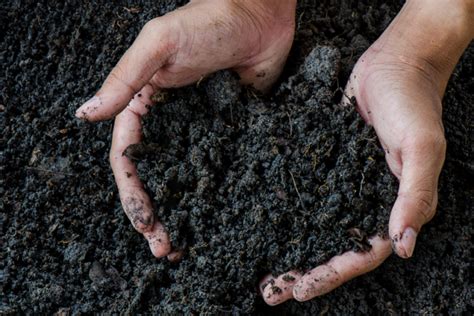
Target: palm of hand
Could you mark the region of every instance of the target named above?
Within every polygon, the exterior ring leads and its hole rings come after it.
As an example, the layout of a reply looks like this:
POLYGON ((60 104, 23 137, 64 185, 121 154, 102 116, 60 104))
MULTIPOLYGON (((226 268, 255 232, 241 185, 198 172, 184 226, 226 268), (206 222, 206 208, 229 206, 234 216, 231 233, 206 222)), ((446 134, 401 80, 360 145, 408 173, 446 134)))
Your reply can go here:
POLYGON ((437 202, 437 191, 438 177, 444 162, 446 145, 441 117, 441 98, 445 88, 436 84, 443 81, 437 79, 436 70, 428 63, 407 58, 371 48, 363 55, 354 69, 346 92, 356 98, 359 112, 368 123, 374 126, 386 154, 386 160, 392 172, 400 181, 398 197, 391 214, 389 233, 396 252, 403 257, 410 257, 413 251, 414 240, 422 225, 429 221, 434 215, 437 202), (404 233, 407 228, 413 229, 415 236, 404 233))
POLYGON ((389 234, 392 241, 376 236, 369 239, 373 249, 365 253, 357 253, 350 251, 333 258, 328 262, 302 274, 294 270, 276 277, 268 275, 261 283, 261 293, 266 302, 272 306, 292 298, 302 302, 324 294, 336 288, 348 280, 375 269, 392 253, 392 248, 402 257, 406 258, 412 255, 416 239, 416 235, 424 224, 434 216, 437 200, 437 186, 439 173, 443 164, 446 147, 441 118, 441 96, 444 91, 444 86, 436 86, 436 71, 428 64, 418 61, 410 60, 378 50, 376 43, 360 58, 354 69, 346 88, 346 103, 355 98, 358 110, 367 123, 373 125, 386 154, 386 160, 392 172, 400 181, 398 197, 392 210, 389 226, 389 234), (271 289, 275 286, 284 290, 275 292, 271 289))

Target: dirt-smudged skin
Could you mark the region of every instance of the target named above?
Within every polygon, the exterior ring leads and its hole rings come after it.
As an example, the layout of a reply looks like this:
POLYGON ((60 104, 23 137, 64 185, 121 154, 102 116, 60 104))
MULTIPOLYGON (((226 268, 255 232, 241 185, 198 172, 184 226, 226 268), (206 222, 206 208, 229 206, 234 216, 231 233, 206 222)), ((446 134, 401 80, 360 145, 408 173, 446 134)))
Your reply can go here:
MULTIPOLYGON (((360 232, 340 230, 332 239, 314 233, 314 239, 305 238, 313 231, 327 230, 340 214, 339 209, 316 218, 315 201, 325 201, 326 207, 348 203, 350 190, 311 181, 303 176, 314 173, 312 166, 332 161, 337 153, 352 153, 355 158, 365 157, 378 143, 363 139, 368 148, 356 143, 345 147, 334 145, 328 159, 325 155, 334 141, 349 140, 354 132, 370 133, 352 111, 335 108, 337 82, 329 88, 326 79, 316 72, 304 74, 305 61, 316 46, 337 47, 340 55, 339 86, 343 86, 356 59, 383 30, 401 6, 380 1, 299 1, 296 39, 286 70, 269 98, 260 98, 239 89, 230 78, 210 79, 195 87, 172 92, 162 108, 152 110, 180 120, 189 130, 174 130, 181 151, 163 151, 171 139, 154 134, 160 145, 152 149, 162 155, 165 184, 148 181, 148 188, 156 201, 165 200, 170 203, 158 205, 156 215, 168 214, 172 239, 187 249, 180 264, 153 259, 145 241, 131 226, 122 209, 108 162, 111 122, 89 125, 74 119, 74 111, 84 98, 95 91, 147 20, 176 8, 185 1, 85 3, 7 2, 0 15, 1 29, 6 31, 0 42, 3 70, 0 76, 0 197, 0 314, 105 313, 173 314, 177 311, 245 314, 246 309, 267 315, 270 311, 257 296, 256 285, 264 270, 283 270, 290 266, 310 266, 346 248, 363 245, 364 236, 378 230, 377 223, 385 225, 380 214, 366 220, 362 213, 349 210, 339 225, 358 228, 360 232), (306 157, 298 150, 304 140, 324 154, 306 157), (310 128, 317 122, 333 129, 325 131, 326 141, 313 141, 322 131, 310 128), (242 241, 239 233, 263 227, 262 233, 242 241), (217 272, 200 285, 189 277, 198 273, 207 277, 211 271, 217 272), (298 234, 285 235, 271 228, 279 225, 298 234), (179 113, 176 105, 184 96, 191 100, 179 113), (286 249, 297 249, 290 257, 277 258, 286 249), (172 164, 176 157, 184 157, 185 168, 172 164), (213 208, 186 209, 190 204, 203 205, 207 203, 213 208), (265 254, 252 269, 250 263, 258 253, 265 254), (308 255, 305 243, 321 251, 308 255), (239 251, 227 246, 238 242, 244 251, 239 251), (312 134, 306 139, 297 141, 302 132, 312 134), (182 202, 183 207, 172 213, 172 206, 182 202), (236 98, 247 102, 241 106, 234 106, 236 98), (332 127, 340 121, 348 130, 332 127), (297 223, 295 218, 305 218, 311 221, 297 223), (213 108, 202 109, 212 99, 213 108), (305 159, 291 159, 296 152, 305 159), (313 227, 320 220, 328 225, 313 227), (231 164, 229 157, 242 159, 231 164), (209 306, 208 302, 219 302, 219 306, 209 306), (273 177, 280 167, 279 177, 273 177)), ((448 141, 448 154, 440 185, 439 212, 420 234, 414 257, 407 261, 392 257, 379 269, 346 285, 332 293, 308 303, 285 303, 270 312, 291 315, 393 313, 462 314, 473 309, 469 278, 474 202, 473 134, 474 49, 471 45, 458 66, 447 90, 443 115, 448 141)), ((341 158, 326 169, 351 171, 347 173, 322 173, 321 179, 338 180, 347 175, 358 210, 376 201, 360 199, 369 185, 387 180, 357 173, 358 168, 341 158)), ((140 168, 158 169, 155 158, 140 161, 140 168)), ((160 118, 149 116, 147 128, 152 134, 160 118)), ((329 66, 339 57, 335 54, 325 54, 329 66)), ((372 157, 382 172, 387 173, 379 157, 372 157)), ((291 279, 272 285, 281 289, 291 279)), ((375 193, 385 188, 375 186, 375 193)), ((377 201, 390 201, 384 196, 377 201)))

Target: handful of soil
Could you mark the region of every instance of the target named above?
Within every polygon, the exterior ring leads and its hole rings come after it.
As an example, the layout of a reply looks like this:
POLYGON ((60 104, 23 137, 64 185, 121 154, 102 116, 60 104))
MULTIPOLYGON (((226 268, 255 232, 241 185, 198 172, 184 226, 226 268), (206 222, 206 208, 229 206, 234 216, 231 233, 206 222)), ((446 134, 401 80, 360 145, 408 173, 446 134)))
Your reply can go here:
POLYGON ((290 77, 278 87, 271 96, 263 98, 239 85, 238 78, 228 71, 220 72, 196 86, 169 91, 165 102, 154 107, 143 120, 145 138, 143 143, 129 147, 126 152, 136 160, 139 173, 156 205, 157 218, 167 227, 174 248, 184 249, 185 255, 181 262, 175 265, 160 262, 154 281, 168 286, 161 292, 160 312, 206 313, 239 312, 248 313, 253 311, 258 298, 256 287, 260 278, 268 272, 278 274, 290 270, 312 268, 347 250, 367 251, 367 236, 386 233, 389 214, 396 192, 396 184, 387 167, 375 133, 360 117, 353 106, 341 106, 334 96, 340 60, 339 50, 330 47, 318 46, 309 54, 296 75, 290 77))

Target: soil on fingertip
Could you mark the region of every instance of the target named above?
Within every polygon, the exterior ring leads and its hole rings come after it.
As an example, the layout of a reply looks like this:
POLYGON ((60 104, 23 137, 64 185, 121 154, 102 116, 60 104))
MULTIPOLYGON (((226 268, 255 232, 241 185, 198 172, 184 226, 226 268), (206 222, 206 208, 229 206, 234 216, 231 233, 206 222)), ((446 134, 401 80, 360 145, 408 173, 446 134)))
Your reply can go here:
POLYGON ((468 48, 457 67, 446 90, 443 116, 448 144, 446 163, 440 180, 438 213, 419 235, 414 257, 408 261, 391 256, 379 269, 352 281, 329 294, 306 303, 288 302, 276 307, 265 306, 256 285, 264 274, 312 267, 348 249, 367 250, 367 236, 386 233, 388 216, 398 188, 384 161, 384 154, 371 128, 367 127, 352 106, 340 106, 341 91, 356 60, 383 31, 403 4, 380 1, 299 1, 298 6, 296 38, 285 71, 270 93, 264 97, 238 84, 235 73, 221 71, 197 85, 169 91, 144 119, 145 143, 129 150, 155 204, 156 214, 169 230, 174 247, 185 250, 179 264, 153 258, 144 239, 135 232, 122 210, 108 161, 112 123, 86 124, 74 119, 75 108, 98 88, 102 81, 147 21, 183 5, 185 1, 122 1, 111 3, 85 3, 11 2, 2 6, 0 54, 4 70, 0 76, 0 173, 0 314, 67 314, 113 313, 136 314, 278 314, 282 315, 416 313, 439 314, 468 314, 474 310, 470 274, 474 204, 473 127, 474 107, 474 46, 468 48))

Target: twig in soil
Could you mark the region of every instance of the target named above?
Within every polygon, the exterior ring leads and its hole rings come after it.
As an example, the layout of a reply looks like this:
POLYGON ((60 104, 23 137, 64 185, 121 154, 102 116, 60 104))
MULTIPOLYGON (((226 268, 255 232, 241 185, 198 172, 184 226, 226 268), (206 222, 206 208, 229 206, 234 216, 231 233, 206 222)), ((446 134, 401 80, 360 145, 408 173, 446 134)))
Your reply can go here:
POLYGON ((260 100, 259 96, 255 93, 254 89, 247 89, 247 95, 251 94, 251 96, 253 96, 256 100, 260 100))
POLYGON ((136 7, 126 8, 128 7, 123 7, 123 9, 129 13, 138 13, 142 10, 140 8, 136 7))
MULTIPOLYGON (((333 92, 333 97, 334 97, 336 93, 341 92, 343 96, 345 96, 349 101, 349 103, 350 105, 355 106, 355 98, 353 97, 350 98, 342 87, 339 86, 339 84, 338 82, 337 84, 339 87, 333 92)), ((344 104, 342 105, 347 106, 348 104, 344 104)), ((337 77, 336 80, 338 81, 337 77)))
POLYGON ((354 56, 354 48, 351 48, 351 53, 349 59, 348 64, 351 64, 354 56))
POLYGON ((199 87, 200 83, 202 82, 205 77, 203 74, 198 81, 197 80, 196 87, 199 87))
POLYGON ((377 137, 375 136, 371 138, 363 138, 363 140, 370 142, 375 142, 377 139, 377 137))
POLYGON ((303 11, 298 18, 298 24, 297 22, 298 26, 297 28, 299 29, 301 24, 301 22, 305 12, 303 11))
POLYGON ((333 92, 333 97, 337 94, 335 93, 341 92, 343 96, 342 98, 341 96, 341 103, 339 103, 343 106, 351 105, 352 106, 357 107, 357 101, 355 97, 356 96, 349 97, 345 91, 346 90, 342 88, 339 83, 339 79, 337 77, 336 80, 338 88, 333 92), (343 101, 343 97, 346 97, 347 100, 349 100, 349 103, 344 103, 343 101))
POLYGON ((362 177, 362 179, 360 183, 359 192, 359 197, 362 197, 362 193, 361 193, 365 179, 364 173, 361 173, 362 177))
POLYGON ((292 135, 292 124, 293 126, 290 114, 287 112, 285 113, 287 114, 289 120, 290 134, 290 138, 292 135))
POLYGON ((344 94, 344 91, 340 85, 339 80, 336 76, 336 83, 337 87, 334 91, 332 97, 334 97, 335 96, 337 92, 342 92, 340 93, 344 94))
POLYGON ((301 196, 299 191, 294 177, 291 171, 289 171, 291 177, 296 191, 300 201, 302 207, 305 212, 307 213, 307 211, 305 207, 301 196))

